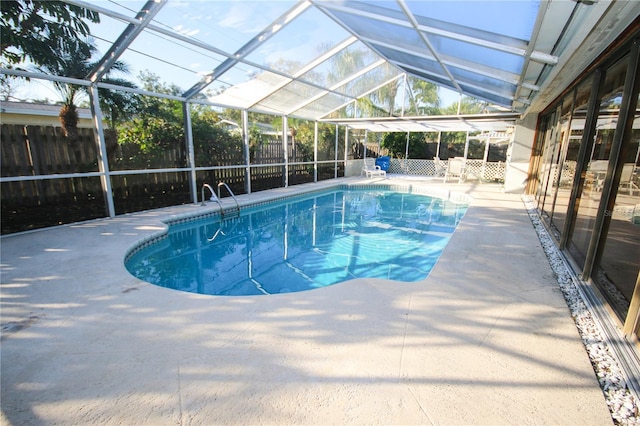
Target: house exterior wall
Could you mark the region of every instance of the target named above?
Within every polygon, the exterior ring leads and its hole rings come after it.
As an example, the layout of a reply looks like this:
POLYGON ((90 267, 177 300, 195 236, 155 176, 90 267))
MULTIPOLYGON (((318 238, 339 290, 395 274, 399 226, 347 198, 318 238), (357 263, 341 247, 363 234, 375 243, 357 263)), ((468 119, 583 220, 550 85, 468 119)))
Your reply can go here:
MULTIPOLYGON (((55 105, 35 104, 19 102, 0 102, 0 123, 5 124, 12 124, 61 127, 58 115, 61 107, 60 105, 55 105)), ((78 125, 79 128, 94 128, 90 110, 86 108, 78 108, 78 114, 79 118, 78 125)))
POLYGON ((537 119, 537 114, 529 114, 517 123, 514 133, 514 139, 509 149, 507 166, 505 174, 505 181, 504 190, 508 193, 523 193, 525 189, 528 179, 528 173, 532 147, 534 142, 537 119))

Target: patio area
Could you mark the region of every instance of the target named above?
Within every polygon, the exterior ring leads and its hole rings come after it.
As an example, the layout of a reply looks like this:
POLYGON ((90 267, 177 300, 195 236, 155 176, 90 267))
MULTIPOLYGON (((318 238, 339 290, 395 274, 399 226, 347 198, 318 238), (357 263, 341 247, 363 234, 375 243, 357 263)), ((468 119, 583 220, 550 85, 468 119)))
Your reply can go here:
MULTIPOLYGON (((199 205, 185 205, 46 229, 2 238, 2 310, 1 421, 5 424, 467 424, 613 424, 612 419, 590 361, 520 195, 503 193, 499 185, 451 184, 390 177, 384 183, 439 186, 472 196, 473 202, 429 277, 418 283, 400 283, 376 279, 360 279, 308 292, 252 297, 216 297, 177 292, 145 283, 128 274, 122 262, 126 252, 136 241, 164 228, 161 219, 202 209, 199 205)), ((350 178, 289 187, 237 197, 244 200, 326 187, 340 183, 378 182, 378 179, 350 178)))

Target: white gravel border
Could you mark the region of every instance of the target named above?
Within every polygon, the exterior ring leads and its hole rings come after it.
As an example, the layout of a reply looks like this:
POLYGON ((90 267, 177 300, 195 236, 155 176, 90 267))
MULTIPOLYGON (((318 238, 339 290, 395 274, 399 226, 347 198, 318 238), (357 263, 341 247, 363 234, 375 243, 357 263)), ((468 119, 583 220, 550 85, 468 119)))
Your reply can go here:
POLYGON ((603 392, 612 417, 615 424, 622 425, 640 425, 640 419, 636 400, 628 388, 625 376, 617 359, 614 355, 600 326, 590 311, 574 281, 574 275, 540 219, 534 204, 530 198, 525 196, 523 200, 533 226, 537 233, 541 244, 570 310, 603 392))

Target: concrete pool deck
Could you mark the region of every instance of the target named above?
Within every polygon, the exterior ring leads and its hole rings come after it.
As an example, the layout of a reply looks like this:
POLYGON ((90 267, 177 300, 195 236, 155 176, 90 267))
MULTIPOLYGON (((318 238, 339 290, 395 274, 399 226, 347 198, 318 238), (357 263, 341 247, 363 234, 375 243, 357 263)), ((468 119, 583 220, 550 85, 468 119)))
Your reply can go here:
MULTIPOLYGON (((162 218, 204 208, 194 205, 153 210, 1 238, 1 423, 14 425, 75 424, 187 425, 192 424, 608 424, 614 423, 577 330, 519 195, 502 193, 498 186, 453 184, 445 187, 473 196, 473 202, 429 278, 417 283, 398 283, 376 279, 361 279, 307 292, 255 297, 214 297, 179 292, 144 283, 126 272, 122 257, 136 241, 162 229, 162 218)), ((338 182, 382 182, 351 177, 338 182)), ((411 181, 389 178, 384 183, 407 184, 411 181)), ((297 193, 295 185, 277 193, 297 193)), ((336 181, 307 185, 315 189, 336 181)))

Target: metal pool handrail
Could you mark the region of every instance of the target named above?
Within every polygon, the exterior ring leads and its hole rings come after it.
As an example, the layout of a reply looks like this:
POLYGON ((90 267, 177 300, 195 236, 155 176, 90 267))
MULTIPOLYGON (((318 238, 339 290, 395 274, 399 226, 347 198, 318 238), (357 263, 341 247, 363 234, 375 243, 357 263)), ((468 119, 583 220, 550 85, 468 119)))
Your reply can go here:
MULTIPOLYGON (((236 210, 238 217, 240 213, 240 207, 238 202, 233 192, 228 185, 224 182, 220 182, 218 185, 218 197, 219 199, 221 195, 220 193, 220 189, 223 185, 225 187, 234 201, 236 205, 236 207, 235 212, 236 210)), ((221 206, 221 208, 222 216, 226 216, 225 215, 224 209, 223 211, 221 206)))
POLYGON ((205 188, 209 189, 211 193, 211 196, 210 201, 215 201, 219 204, 221 212, 222 210, 222 205, 219 199, 216 195, 214 190, 209 184, 205 183, 204 183, 201 190, 201 197, 202 199, 201 206, 205 206, 205 188))

